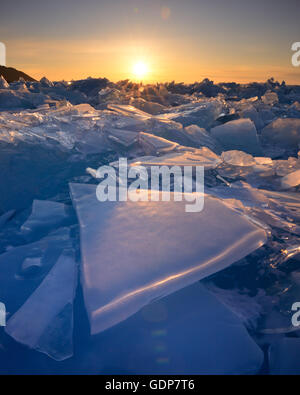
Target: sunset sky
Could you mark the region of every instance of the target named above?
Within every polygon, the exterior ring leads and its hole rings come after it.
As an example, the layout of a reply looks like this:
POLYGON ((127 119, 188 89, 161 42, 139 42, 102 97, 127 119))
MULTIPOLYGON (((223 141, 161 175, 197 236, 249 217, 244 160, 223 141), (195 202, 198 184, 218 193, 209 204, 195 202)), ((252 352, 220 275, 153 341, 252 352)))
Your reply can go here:
POLYGON ((300 68, 293 67, 291 63, 291 44, 300 40, 300 0, 267 0, 263 3, 259 0, 103 0, 54 0, 50 1, 32 0, 22 1, 5 1, 0 8, 0 40, 7 45, 7 65, 17 68, 38 79, 45 75, 52 80, 85 78, 89 76, 98 77, 106 77, 114 81, 129 78, 134 79, 133 69, 139 61, 147 66, 148 72, 144 78, 146 82, 167 81, 175 80, 190 83, 207 77, 217 82, 224 81, 246 82, 253 81, 263 81, 272 76, 280 80, 284 79, 289 83, 300 83, 300 68))

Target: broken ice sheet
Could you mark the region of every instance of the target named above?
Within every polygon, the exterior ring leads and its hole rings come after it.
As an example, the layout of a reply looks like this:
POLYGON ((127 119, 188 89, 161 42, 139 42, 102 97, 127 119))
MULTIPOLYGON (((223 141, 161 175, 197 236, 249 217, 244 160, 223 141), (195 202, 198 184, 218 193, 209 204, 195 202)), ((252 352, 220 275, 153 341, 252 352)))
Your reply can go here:
POLYGON ((288 233, 300 234, 300 228, 298 224, 300 217, 300 198, 298 193, 289 193, 277 192, 254 188, 244 182, 239 181, 231 184, 231 189, 223 185, 211 188, 206 191, 224 200, 230 204, 234 205, 232 201, 234 199, 241 204, 240 208, 245 214, 249 214, 272 228, 272 233, 275 234, 277 229, 281 229, 290 232, 288 233))
POLYGON ((256 128, 253 122, 249 119, 240 119, 231 121, 219 126, 214 127, 210 132, 213 137, 219 141, 225 151, 234 150, 239 150, 253 155, 260 156, 262 155, 262 151, 258 139, 256 128))
POLYGON ((129 165, 133 166, 140 165, 147 167, 152 166, 203 166, 207 170, 216 168, 221 162, 220 157, 213 152, 207 147, 203 147, 199 149, 188 148, 184 147, 180 147, 177 152, 168 153, 159 157, 149 157, 145 159, 141 158, 137 158, 129 165))
POLYGON ((105 130, 105 131, 107 138, 113 142, 117 143, 124 147, 128 148, 137 142, 138 138, 138 133, 136 132, 131 131, 122 129, 117 129, 109 128, 105 130))
POLYGON ((72 342, 73 334, 73 301, 77 284, 77 268, 72 250, 64 250, 55 265, 40 285, 21 307, 9 320, 5 329, 6 333, 19 342, 31 348, 46 354, 52 358, 59 361, 63 360, 72 356, 73 352, 73 346, 72 342))
POLYGON ((69 208, 64 204, 52 201, 42 200, 34 200, 32 207, 32 212, 28 219, 21 227, 21 233, 27 238, 32 238, 38 236, 40 238, 46 234, 51 230, 70 223, 71 221, 69 208))
POLYGON ((259 113, 253 105, 247 102, 246 103, 242 101, 241 101, 239 106, 238 107, 239 110, 242 118, 247 118, 251 119, 254 123, 257 129, 257 130, 261 130, 264 126, 265 125, 260 113, 259 113))
POLYGON ((283 147, 295 149, 297 148, 300 141, 300 119, 284 118, 278 118, 267 126, 262 130, 262 138, 268 143, 277 144, 283 147))
POLYGON ((264 244, 267 237, 266 232, 248 219, 229 208, 219 200, 205 195, 204 211, 192 214, 185 212, 185 201, 175 203, 171 195, 171 202, 98 202, 96 195, 96 185, 70 184, 72 199, 79 219, 81 232, 82 278, 85 302, 89 317, 92 335, 98 333, 124 320, 153 300, 166 295, 221 270, 247 255, 264 244))
POLYGON ((222 160, 231 165, 236 166, 252 166, 256 164, 256 163, 252 155, 248 154, 242 151, 232 150, 231 151, 227 151, 223 152, 221 156, 222 160))
POLYGON ((85 351, 85 359, 89 369, 94 369, 95 361, 95 353, 97 356, 97 365, 101 374, 242 374, 257 374, 263 362, 263 353, 251 338, 239 318, 227 308, 210 292, 200 282, 189 286, 148 305, 127 320, 95 337, 92 341, 90 349, 85 351))
POLYGON ((168 112, 156 116, 157 119, 173 120, 174 121, 180 123, 185 127, 191 125, 196 125, 202 128, 209 128, 211 125, 218 117, 222 113, 223 105, 222 101, 218 100, 209 100, 205 99, 198 102, 186 104, 179 106, 171 108, 168 112))
POLYGON ((148 120, 152 116, 145 112, 138 109, 130 105, 122 105, 112 104, 108 104, 107 108, 123 115, 135 118, 139 120, 144 121, 148 120))
POLYGON ((0 266, 1 270, 0 285, 0 299, 6 306, 9 313, 14 314, 38 286, 56 262, 63 250, 71 247, 70 229, 66 228, 60 228, 38 241, 28 244, 15 247, 0 255, 0 266))
POLYGON ((205 146, 217 153, 221 151, 220 144, 204 129, 196 125, 191 125, 189 126, 184 128, 183 131, 189 138, 197 144, 197 146, 205 146))
POLYGON ((165 112, 167 109, 167 107, 158 103, 144 100, 145 99, 131 97, 130 100, 130 105, 134 106, 135 108, 139 109, 148 114, 152 115, 156 115, 165 112))
POLYGON ((139 143, 143 149, 146 155, 151 155, 161 154, 172 151, 178 147, 179 145, 176 143, 154 135, 147 133, 140 132, 138 138, 139 136, 139 143))

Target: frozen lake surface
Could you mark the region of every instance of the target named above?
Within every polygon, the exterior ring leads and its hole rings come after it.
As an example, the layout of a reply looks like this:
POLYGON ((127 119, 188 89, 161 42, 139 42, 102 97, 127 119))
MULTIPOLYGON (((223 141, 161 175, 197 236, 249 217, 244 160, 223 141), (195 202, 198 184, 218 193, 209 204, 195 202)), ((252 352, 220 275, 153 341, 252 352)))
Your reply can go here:
POLYGON ((270 80, 263 84, 214 84, 206 80, 197 84, 140 85, 125 81, 115 84, 105 79, 91 79, 69 82, 52 82, 44 78, 39 82, 17 82, 9 84, 1 77, 0 85, 0 302, 5 303, 7 326, 0 328, 0 373, 143 374, 220 374, 299 373, 299 329, 292 324, 293 304, 300 301, 300 120, 300 89, 270 80), (200 213, 186 213, 183 202, 99 202, 96 197, 96 170, 102 165, 113 165, 119 180, 118 158, 127 158, 129 167, 142 166, 148 171, 153 166, 204 166, 204 208, 200 213))

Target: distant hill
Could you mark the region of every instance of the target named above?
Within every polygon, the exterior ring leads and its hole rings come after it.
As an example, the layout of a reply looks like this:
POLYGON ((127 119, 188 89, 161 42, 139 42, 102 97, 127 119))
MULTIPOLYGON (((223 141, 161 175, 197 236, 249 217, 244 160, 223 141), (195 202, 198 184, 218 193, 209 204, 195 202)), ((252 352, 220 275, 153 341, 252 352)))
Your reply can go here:
POLYGON ((2 75, 8 83, 15 82, 13 81, 18 81, 21 77, 26 81, 36 81, 36 80, 24 73, 15 69, 10 67, 0 66, 0 76, 2 75))

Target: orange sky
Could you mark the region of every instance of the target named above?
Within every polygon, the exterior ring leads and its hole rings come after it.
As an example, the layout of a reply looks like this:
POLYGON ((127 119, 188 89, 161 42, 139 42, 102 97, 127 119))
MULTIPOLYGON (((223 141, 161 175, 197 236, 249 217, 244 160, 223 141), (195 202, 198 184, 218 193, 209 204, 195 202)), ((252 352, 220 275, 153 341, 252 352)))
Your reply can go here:
POLYGON ((100 0, 87 0, 83 3, 78 0, 66 0, 54 1, 50 4, 33 0, 22 2, 18 0, 10 4, 6 3, 1 11, 0 20, 0 40, 7 45, 7 65, 18 68, 37 79, 46 76, 52 80, 85 78, 89 76, 98 77, 106 77, 113 81, 135 77, 132 72, 135 63, 141 61, 147 65, 149 73, 143 78, 143 82, 172 81, 191 83, 208 77, 216 82, 227 81, 241 82, 264 81, 270 77, 290 83, 300 84, 300 68, 293 67, 291 61, 292 54, 291 47, 292 43, 300 40, 296 10, 300 11, 300 1, 286 0, 284 4, 276 0, 254 1, 250 4, 235 0, 183 0, 115 0, 111 2, 100 0))

